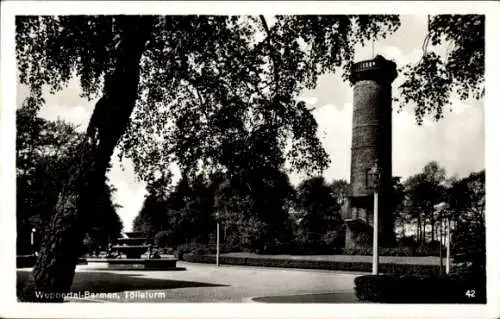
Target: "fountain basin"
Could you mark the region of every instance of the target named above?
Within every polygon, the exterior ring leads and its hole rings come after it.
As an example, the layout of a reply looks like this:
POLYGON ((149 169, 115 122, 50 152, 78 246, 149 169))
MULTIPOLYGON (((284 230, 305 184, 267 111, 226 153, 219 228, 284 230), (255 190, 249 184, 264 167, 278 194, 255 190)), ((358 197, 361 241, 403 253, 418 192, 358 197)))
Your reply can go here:
POLYGON ((130 270, 175 270, 177 269, 176 265, 177 259, 172 257, 173 258, 154 258, 150 259, 136 258, 91 258, 87 258, 87 263, 89 268, 107 269, 130 270))
POLYGON ((143 232, 136 231, 134 232, 125 232, 125 234, 127 237, 128 238, 143 238, 144 240, 145 233, 143 232))
POLYGON ((118 245, 110 247, 114 250, 124 254, 127 256, 127 259, 138 259, 142 256, 141 255, 148 251, 149 247, 150 246, 144 245, 125 245, 121 246, 119 245, 118 245))
POLYGON ((136 237, 138 238, 132 237, 134 238, 118 238, 117 241, 119 245, 145 245, 146 241, 146 238, 136 237))

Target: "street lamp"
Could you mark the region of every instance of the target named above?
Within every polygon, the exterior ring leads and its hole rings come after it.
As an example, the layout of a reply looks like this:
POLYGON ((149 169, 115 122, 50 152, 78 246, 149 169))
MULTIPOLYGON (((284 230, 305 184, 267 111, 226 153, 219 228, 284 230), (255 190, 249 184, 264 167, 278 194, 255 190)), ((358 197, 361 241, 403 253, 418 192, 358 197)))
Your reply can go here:
POLYGON ((36 230, 36 228, 32 228, 31 233, 31 244, 32 252, 35 253, 34 238, 36 230))
MULTIPOLYGON (((446 246, 446 274, 449 274, 450 270, 450 250, 451 228, 451 224, 449 216, 447 212, 449 206, 446 202, 442 202, 434 206, 434 210, 442 215, 443 212, 445 212, 444 228, 446 229, 446 238, 445 242, 446 246)), ((442 237, 442 232, 441 230, 440 247, 440 269, 442 269, 442 255, 441 251, 442 237)), ((441 229, 443 226, 443 220, 441 220, 441 229)))
POLYGON ((451 221, 449 215, 447 215, 446 222, 447 235, 446 242, 446 274, 449 274, 450 272, 450 250, 451 230, 451 221))
POLYGON ((368 188, 372 189, 374 194, 373 213, 373 239, 372 274, 377 275, 378 273, 379 256, 378 253, 378 231, 379 225, 378 198, 378 194, 379 190, 382 171, 378 164, 378 161, 376 161, 372 168, 367 172, 367 184, 368 188))
POLYGON ((219 228, 219 219, 220 215, 219 212, 216 212, 216 220, 217 224, 216 229, 216 266, 219 267, 219 258, 220 252, 219 247, 220 243, 219 228))

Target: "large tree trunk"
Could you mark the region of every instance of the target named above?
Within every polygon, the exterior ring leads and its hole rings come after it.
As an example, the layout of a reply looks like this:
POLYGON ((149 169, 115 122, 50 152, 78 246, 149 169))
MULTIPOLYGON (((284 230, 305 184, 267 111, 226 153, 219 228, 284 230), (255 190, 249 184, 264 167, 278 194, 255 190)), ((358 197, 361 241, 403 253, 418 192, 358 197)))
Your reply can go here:
POLYGON ((115 147, 120 137, 125 131, 136 101, 140 72, 139 64, 145 45, 151 33, 152 17, 121 16, 116 19, 120 32, 120 41, 117 47, 116 65, 105 85, 105 96, 96 104, 89 128, 86 139, 80 145, 80 163, 75 165, 75 170, 64 184, 59 196, 52 219, 45 231, 39 257, 30 278, 21 295, 21 300, 35 302, 62 302, 62 294, 70 291, 77 262, 81 252, 83 236, 93 213, 90 209, 94 200, 103 189, 105 181, 105 174, 115 147))

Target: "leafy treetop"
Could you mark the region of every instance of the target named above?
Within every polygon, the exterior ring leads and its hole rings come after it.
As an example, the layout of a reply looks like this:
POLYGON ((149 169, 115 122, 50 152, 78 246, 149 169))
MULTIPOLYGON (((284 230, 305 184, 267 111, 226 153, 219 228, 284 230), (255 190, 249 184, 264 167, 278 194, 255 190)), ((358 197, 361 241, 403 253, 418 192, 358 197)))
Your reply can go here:
POLYGON ((400 88, 401 96, 396 99, 399 103, 400 108, 415 104, 415 116, 418 124, 422 124, 424 117, 428 115, 433 116, 436 121, 444 118, 443 109, 450 105, 451 98, 456 95, 462 100, 466 100, 470 98, 479 99, 484 96, 485 89, 484 84, 484 71, 485 15, 439 15, 428 17, 428 34, 423 43, 423 55, 418 63, 403 66, 401 70, 404 81, 400 88), (440 48, 445 50, 444 54, 438 54, 440 48))
MULTIPOLYGON (((296 98, 303 88, 313 88, 319 75, 326 72, 334 72, 341 66, 346 72, 352 63, 354 44, 384 37, 399 28, 399 18, 395 16, 333 16, 277 16, 270 22, 261 17, 241 16, 188 16, 155 16, 152 34, 141 59, 140 95, 128 129, 119 146, 122 155, 131 158, 140 177, 147 180, 153 178, 155 170, 164 170, 171 162, 177 162, 183 171, 240 170, 247 164, 252 153, 245 146, 255 144, 263 145, 262 154, 269 152, 269 156, 262 158, 272 166, 282 166, 287 160, 293 169, 311 172, 323 170, 329 163, 328 157, 316 135, 317 125, 310 111, 296 98)), ((39 105, 43 104, 42 89, 47 84, 53 93, 62 89, 73 75, 79 78, 83 96, 92 99, 100 94, 104 75, 113 70, 124 26, 119 16, 25 16, 16 18, 16 48, 20 81, 30 86, 32 104, 39 105)))

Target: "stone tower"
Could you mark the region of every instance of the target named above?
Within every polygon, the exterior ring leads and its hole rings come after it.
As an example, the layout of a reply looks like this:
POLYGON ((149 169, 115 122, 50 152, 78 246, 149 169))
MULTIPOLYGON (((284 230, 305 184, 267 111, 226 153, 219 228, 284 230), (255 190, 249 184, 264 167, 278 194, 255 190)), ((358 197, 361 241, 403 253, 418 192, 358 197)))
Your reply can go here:
POLYGON ((378 55, 373 59, 356 63, 352 66, 350 79, 354 86, 353 107, 353 118, 351 156, 351 189, 346 214, 346 242, 345 246, 347 249, 371 247, 373 230, 373 190, 369 189, 367 174, 376 161, 382 170, 379 193, 379 245, 384 246, 391 245, 394 239, 394 222, 390 199, 392 188, 392 98, 391 84, 397 75, 396 64, 378 55))

